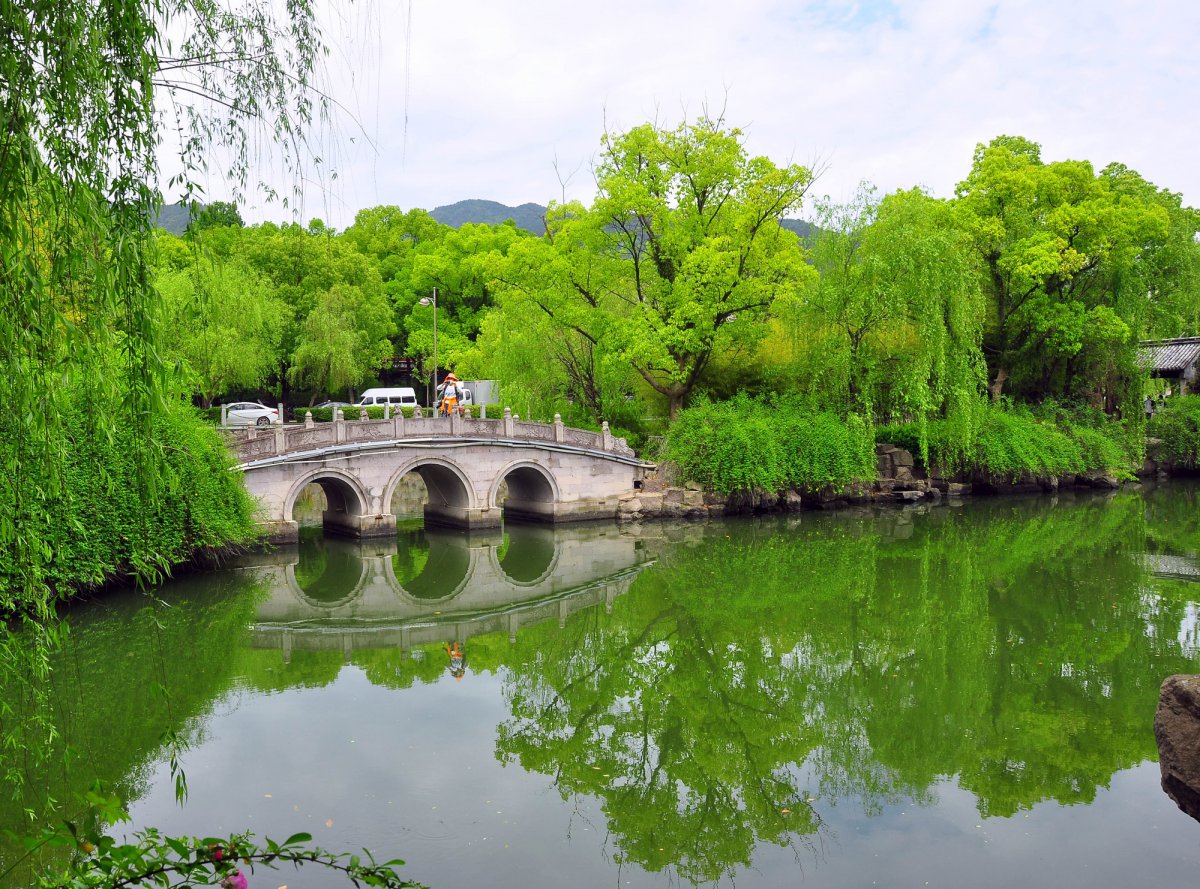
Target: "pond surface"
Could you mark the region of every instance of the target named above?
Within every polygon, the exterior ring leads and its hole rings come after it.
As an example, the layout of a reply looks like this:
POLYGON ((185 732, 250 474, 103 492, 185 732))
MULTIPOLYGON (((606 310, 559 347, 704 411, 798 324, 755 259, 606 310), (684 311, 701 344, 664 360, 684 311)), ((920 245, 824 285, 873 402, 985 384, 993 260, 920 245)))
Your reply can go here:
MULTIPOLYGON (((116 595, 75 609, 72 642, 58 670, 72 738, 88 767, 130 798, 134 825, 205 836, 247 829, 279 839, 307 830, 321 846, 406 858, 405 875, 433 887, 690 886, 1129 887, 1194 885, 1200 862, 1200 828, 1161 793, 1152 726, 1159 684, 1170 673, 1200 671, 1200 489, 1175 485, 1106 497, 1047 497, 666 526, 514 527, 484 538, 409 529, 392 541, 362 545, 319 538, 157 590, 170 607, 147 608, 144 596, 116 595), (187 804, 178 806, 161 736, 170 728, 186 739, 187 804)), ((336 884, 328 873, 258 870, 249 885, 295 889, 336 884)))

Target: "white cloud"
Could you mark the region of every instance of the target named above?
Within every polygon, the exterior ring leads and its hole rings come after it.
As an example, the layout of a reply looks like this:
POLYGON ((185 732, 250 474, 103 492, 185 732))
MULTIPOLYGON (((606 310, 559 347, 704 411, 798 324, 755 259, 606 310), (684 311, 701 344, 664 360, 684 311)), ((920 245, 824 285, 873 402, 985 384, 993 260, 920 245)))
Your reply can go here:
MULTIPOLYGON (((780 162, 826 160, 830 166, 814 191, 846 199, 862 178, 886 191, 923 185, 946 197, 968 170, 974 145, 1005 132, 1041 141, 1046 159, 1085 158, 1100 166, 1117 159, 1193 204, 1200 203, 1200 173, 1193 162, 1200 63, 1189 44, 1200 31, 1200 8, 1189 2, 1007 0, 991 3, 932 0, 719 3, 616 0, 598 7, 533 0, 505 4, 460 0, 411 0, 397 0, 386 0, 365 10, 339 7, 330 72, 337 97, 354 109, 376 150, 347 131, 329 148, 340 177, 330 193, 307 189, 302 218, 319 215, 339 228, 350 223, 357 208, 382 204, 429 208, 480 196, 512 204, 561 197, 553 163, 571 177, 565 196, 591 199, 591 168, 604 126, 619 131, 655 117, 666 123, 724 106, 729 123, 747 130, 749 150, 780 162)), ((248 218, 280 218, 279 208, 254 208, 248 218)))

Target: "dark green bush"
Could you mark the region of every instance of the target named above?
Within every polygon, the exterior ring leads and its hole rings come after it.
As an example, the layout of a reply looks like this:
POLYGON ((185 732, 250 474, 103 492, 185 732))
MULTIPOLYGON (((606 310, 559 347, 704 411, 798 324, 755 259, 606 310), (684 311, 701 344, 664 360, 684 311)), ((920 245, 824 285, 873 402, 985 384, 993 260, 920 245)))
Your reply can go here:
MULTIPOLYGON (((920 455, 920 437, 917 423, 902 423, 896 424, 882 425, 875 427, 875 442, 891 444, 908 451, 916 457, 920 455)), ((929 423, 931 428, 937 424, 929 423)))
MULTIPOLYGON (((333 408, 311 408, 300 406, 294 409, 295 422, 304 422, 306 413, 311 412, 315 422, 328 422, 332 421, 333 408)), ((358 420, 363 409, 357 406, 341 407, 344 418, 348 421, 358 420)), ((385 406, 370 406, 366 408, 369 419, 384 419, 385 406)), ((397 407, 393 406, 390 411, 390 416, 395 416, 397 410, 402 411, 405 417, 411 418, 415 412, 413 407, 397 407)), ((498 418, 502 413, 502 409, 492 404, 489 408, 489 418, 498 418)), ((481 412, 481 405, 472 405, 467 407, 471 416, 478 418, 481 412)), ((422 414, 427 417, 434 415, 432 409, 422 407, 422 414)))
POLYGON ((1148 421, 1147 435, 1162 441, 1160 453, 1161 458, 1180 467, 1194 469, 1200 467, 1200 396, 1184 396, 1169 399, 1163 408, 1148 421))
POLYGON ((684 478, 720 493, 755 490, 780 491, 790 487, 804 488, 841 487, 853 481, 868 479, 874 476, 873 442, 864 423, 854 420, 844 421, 831 414, 807 410, 794 403, 778 401, 768 405, 741 395, 728 401, 701 404, 683 411, 669 429, 664 451, 666 458, 678 466, 684 478))

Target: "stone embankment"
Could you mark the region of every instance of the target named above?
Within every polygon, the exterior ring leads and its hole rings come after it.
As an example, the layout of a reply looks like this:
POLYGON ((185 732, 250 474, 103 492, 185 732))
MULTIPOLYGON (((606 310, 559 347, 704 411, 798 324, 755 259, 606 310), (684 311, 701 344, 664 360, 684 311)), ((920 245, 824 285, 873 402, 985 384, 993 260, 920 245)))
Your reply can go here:
MULTIPOLYGON (((809 509, 835 509, 857 504, 911 503, 975 495, 1021 494, 1057 491, 1067 487, 1112 490, 1120 488, 1123 483, 1114 476, 1097 473, 1056 477, 1026 477, 1011 481, 982 474, 964 474, 945 476, 936 470, 927 472, 916 464, 910 451, 888 444, 877 444, 876 449, 876 479, 872 482, 858 482, 839 489, 792 490, 781 493, 754 491, 722 495, 706 491, 694 483, 678 484, 670 464, 660 464, 658 472, 645 479, 641 488, 622 496, 619 517, 628 521, 680 518, 698 519, 726 515, 772 512, 796 512, 809 509)), ((1149 458, 1141 475, 1155 476, 1162 469, 1149 458)))

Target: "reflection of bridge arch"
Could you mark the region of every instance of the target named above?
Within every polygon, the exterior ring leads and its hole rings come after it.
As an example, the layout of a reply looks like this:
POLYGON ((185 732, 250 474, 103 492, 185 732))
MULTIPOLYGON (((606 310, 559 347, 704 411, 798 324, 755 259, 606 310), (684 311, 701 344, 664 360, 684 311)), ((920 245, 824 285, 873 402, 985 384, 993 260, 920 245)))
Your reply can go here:
POLYGON ((284 513, 287 521, 291 522, 296 501, 308 485, 317 484, 325 495, 327 507, 322 517, 324 528, 337 532, 340 528, 352 536, 357 536, 357 519, 364 514, 369 498, 360 481, 352 474, 336 468, 321 467, 300 475, 292 485, 285 500, 284 513))
POLYGON ((344 582, 345 574, 339 575, 335 568, 332 575, 328 566, 316 580, 308 583, 302 583, 296 575, 296 563, 285 566, 286 581, 300 599, 312 607, 322 609, 332 609, 346 606, 361 596, 368 579, 367 567, 360 558, 358 562, 357 580, 344 592, 340 591, 347 588, 344 582))
POLYGON ((546 580, 554 571, 558 563, 561 549, 557 544, 553 527, 527 525, 508 532, 508 548, 501 559, 498 548, 491 549, 489 555, 497 576, 503 577, 516 586, 533 586, 546 580))
POLYGON ((460 594, 474 576, 479 550, 468 546, 460 535, 449 535, 427 534, 426 538, 429 542, 429 554, 425 566, 416 577, 402 582, 395 572, 395 555, 384 560, 383 569, 385 580, 400 600, 412 604, 426 604, 448 600, 460 594))
POLYGON ((505 518, 512 519, 545 520, 554 516, 556 503, 560 498, 559 487, 553 475, 543 466, 532 460, 518 460, 505 465, 497 474, 488 493, 488 506, 496 506, 500 485, 507 483, 508 495, 503 507, 505 518))

